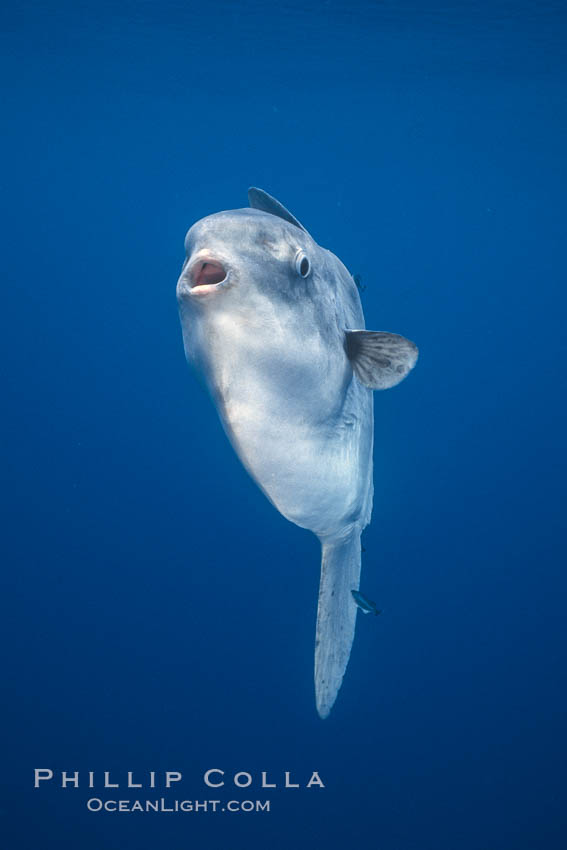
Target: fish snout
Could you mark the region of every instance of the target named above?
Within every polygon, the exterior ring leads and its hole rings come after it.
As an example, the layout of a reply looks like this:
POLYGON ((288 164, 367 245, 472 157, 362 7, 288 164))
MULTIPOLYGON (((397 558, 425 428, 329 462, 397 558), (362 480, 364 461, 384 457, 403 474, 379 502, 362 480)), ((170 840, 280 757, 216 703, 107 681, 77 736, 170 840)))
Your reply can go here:
POLYGON ((211 294, 226 286, 230 276, 227 267, 217 258, 210 255, 201 254, 190 260, 182 274, 180 282, 180 289, 182 294, 199 297, 211 294))

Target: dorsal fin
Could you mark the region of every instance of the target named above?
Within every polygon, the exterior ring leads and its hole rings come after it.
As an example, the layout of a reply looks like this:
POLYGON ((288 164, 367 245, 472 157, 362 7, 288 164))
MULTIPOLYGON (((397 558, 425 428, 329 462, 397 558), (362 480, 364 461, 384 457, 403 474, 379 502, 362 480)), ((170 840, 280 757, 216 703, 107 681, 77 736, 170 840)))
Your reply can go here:
POLYGON ((307 232, 305 227, 277 200, 263 190, 251 186, 248 190, 248 198, 250 207, 266 212, 281 218, 307 232))

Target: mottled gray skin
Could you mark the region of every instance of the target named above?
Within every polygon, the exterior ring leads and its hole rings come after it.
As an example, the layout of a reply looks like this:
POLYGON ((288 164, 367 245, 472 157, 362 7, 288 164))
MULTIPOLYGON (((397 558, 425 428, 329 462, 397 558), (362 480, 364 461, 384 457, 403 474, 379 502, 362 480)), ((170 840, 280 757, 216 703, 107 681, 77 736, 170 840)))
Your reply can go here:
POLYGON ((323 544, 315 652, 315 684, 317 708, 321 717, 328 716, 344 677, 354 635, 357 607, 351 592, 359 587, 361 559, 360 532, 369 523, 372 508, 373 390, 395 385, 409 372, 417 358, 417 348, 405 338, 390 334, 364 332, 364 319, 358 291, 351 275, 336 256, 317 245, 292 215, 266 193, 253 189, 248 193, 252 208, 223 212, 203 218, 189 230, 186 240, 186 260, 177 287, 186 356, 204 375, 228 435, 244 466, 276 508, 290 521, 315 533, 323 544), (204 267, 222 272, 212 285, 199 283, 204 267), (299 260, 304 255, 310 262, 310 273, 302 278, 299 260))
POLYGON ((350 274, 336 256, 317 245, 305 231, 268 213, 250 208, 213 214, 193 225, 186 238, 187 263, 177 285, 186 356, 204 372, 227 433, 244 465, 279 511, 289 520, 329 541, 342 536, 354 525, 364 527, 370 519, 372 503, 372 463, 373 417, 372 392, 355 380, 344 347, 344 328, 364 328, 364 320, 358 292, 350 274), (204 255, 219 260, 228 271, 226 286, 205 296, 191 296, 187 270, 204 255), (301 248, 311 261, 311 273, 305 280, 298 275, 293 261, 301 248))

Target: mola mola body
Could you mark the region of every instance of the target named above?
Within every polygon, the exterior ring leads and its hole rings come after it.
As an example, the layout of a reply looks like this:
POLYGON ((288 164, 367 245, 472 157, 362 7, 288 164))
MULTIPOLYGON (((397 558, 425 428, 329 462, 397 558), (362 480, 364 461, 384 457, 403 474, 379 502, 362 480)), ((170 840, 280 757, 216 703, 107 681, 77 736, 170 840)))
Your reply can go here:
POLYGON ((366 331, 357 285, 337 256, 318 246, 298 220, 276 200, 260 189, 249 189, 249 208, 214 213, 193 225, 186 236, 186 258, 177 287, 186 358, 203 373, 225 429, 242 463, 275 507, 288 520, 317 534, 322 544, 322 557, 315 646, 315 685, 317 709, 321 717, 328 716, 344 677, 354 636, 357 606, 350 591, 359 589, 361 561, 360 533, 370 520, 372 508, 373 389, 384 389, 399 383, 415 365, 418 351, 413 343, 395 334, 366 331))

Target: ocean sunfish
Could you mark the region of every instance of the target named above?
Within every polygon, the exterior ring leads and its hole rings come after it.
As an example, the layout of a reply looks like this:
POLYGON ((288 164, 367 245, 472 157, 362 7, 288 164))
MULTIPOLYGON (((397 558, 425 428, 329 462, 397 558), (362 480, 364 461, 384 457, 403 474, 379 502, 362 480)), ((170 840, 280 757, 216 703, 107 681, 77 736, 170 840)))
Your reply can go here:
POLYGON ((193 225, 185 238, 186 258, 176 289, 187 359, 203 374, 227 434, 243 465, 278 511, 290 521, 313 532, 321 540, 322 556, 315 645, 315 688, 317 709, 322 719, 328 716, 342 683, 354 636, 357 607, 351 591, 359 587, 361 560, 361 532, 371 519, 373 493, 373 391, 397 385, 415 365, 418 353, 414 343, 396 334, 366 331, 358 289, 350 273, 337 257, 317 244, 302 225, 282 204, 263 191, 252 187, 248 193, 250 207, 211 214, 193 225))
POLYGON ((371 613, 375 615, 380 615, 381 611, 372 600, 368 599, 364 594, 357 590, 352 590, 351 592, 352 596, 358 607, 364 613, 371 613))

